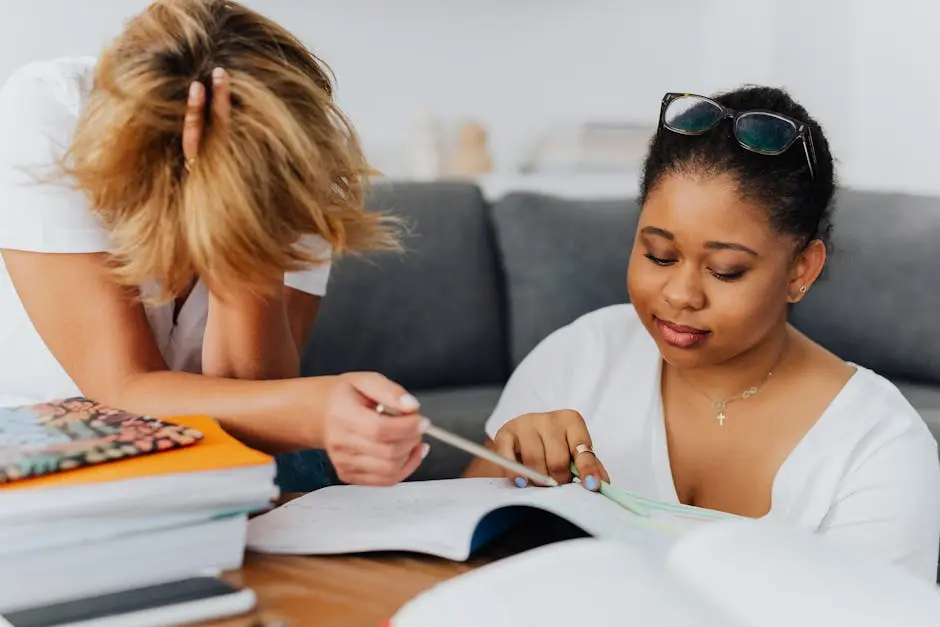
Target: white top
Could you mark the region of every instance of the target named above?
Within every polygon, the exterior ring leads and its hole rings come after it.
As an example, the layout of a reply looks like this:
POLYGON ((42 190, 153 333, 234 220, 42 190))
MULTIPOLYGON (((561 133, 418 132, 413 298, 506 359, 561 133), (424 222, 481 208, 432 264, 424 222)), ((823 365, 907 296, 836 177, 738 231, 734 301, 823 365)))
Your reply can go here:
MULTIPOLYGON (((84 195, 63 183, 36 182, 38 178, 50 172, 56 158, 70 142, 80 113, 90 92, 95 62, 94 58, 71 58, 33 63, 16 71, 0 89, 0 248, 47 253, 93 253, 109 251, 109 234, 90 210, 84 195)), ((5 356, 0 362, 0 406, 45 400, 79 394, 78 388, 55 359, 34 328, 0 258, 0 354, 5 356)), ((173 325, 173 303, 146 309, 156 342, 171 370, 201 371, 201 352, 208 307, 207 288, 200 280, 193 289, 173 325)), ((304 272, 285 275, 285 284, 311 294, 324 295, 331 265, 327 262, 304 272)), ((323 248, 323 259, 329 259, 331 252, 323 239, 310 236, 304 244, 323 248)), ((62 306, 82 307, 82 294, 77 294, 62 306)), ((142 293, 151 293, 157 285, 141 285, 142 293)))
MULTIPOLYGON (((772 505, 767 517, 822 533, 847 546, 903 566, 920 577, 935 581, 940 545, 940 467, 937 444, 920 416, 892 383, 868 369, 856 366, 856 372, 781 466, 772 486, 772 505)), ((485 428, 491 439, 507 421, 527 413, 572 409, 579 411, 587 423, 596 453, 609 473, 612 484, 666 502, 679 503, 669 461, 660 388, 661 354, 631 305, 618 305, 589 313, 543 340, 515 370, 485 428)))

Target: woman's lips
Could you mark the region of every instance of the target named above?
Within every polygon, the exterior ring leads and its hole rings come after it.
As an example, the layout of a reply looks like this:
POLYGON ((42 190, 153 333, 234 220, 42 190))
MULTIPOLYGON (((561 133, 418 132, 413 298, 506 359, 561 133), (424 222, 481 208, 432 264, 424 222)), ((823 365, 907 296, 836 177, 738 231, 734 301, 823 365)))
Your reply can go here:
POLYGON ((678 348, 688 349, 696 347, 702 344, 707 338, 710 332, 705 330, 695 328, 655 318, 656 325, 660 335, 665 343, 678 348))

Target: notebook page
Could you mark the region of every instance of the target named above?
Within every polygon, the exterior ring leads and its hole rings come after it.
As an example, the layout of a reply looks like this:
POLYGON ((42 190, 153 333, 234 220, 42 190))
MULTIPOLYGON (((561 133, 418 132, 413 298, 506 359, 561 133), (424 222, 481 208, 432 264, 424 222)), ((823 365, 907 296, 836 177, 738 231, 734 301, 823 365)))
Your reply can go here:
POLYGON ((643 546, 659 555, 665 553, 678 536, 643 521, 600 494, 589 492, 579 485, 571 484, 549 489, 534 488, 518 489, 504 479, 458 479, 404 483, 392 487, 338 486, 323 489, 303 496, 251 520, 247 547, 260 552, 296 554, 334 554, 394 550, 421 552, 455 560, 465 560, 469 555, 474 530, 482 518, 494 510, 512 506, 532 506, 558 515, 593 535, 643 546))
POLYGON ((348 486, 333 486, 304 495, 253 519, 249 524, 248 547, 259 552, 297 554, 335 554, 393 550, 421 552, 461 561, 468 557, 471 539, 476 525, 487 513, 512 501, 513 492, 521 492, 503 479, 462 479, 405 483, 390 487, 348 486))

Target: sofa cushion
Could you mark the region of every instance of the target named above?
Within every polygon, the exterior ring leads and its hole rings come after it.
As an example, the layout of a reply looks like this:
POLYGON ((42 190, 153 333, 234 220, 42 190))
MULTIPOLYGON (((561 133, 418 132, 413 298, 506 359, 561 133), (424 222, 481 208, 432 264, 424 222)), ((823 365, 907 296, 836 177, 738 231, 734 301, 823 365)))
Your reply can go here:
POLYGON ((940 383, 940 273, 937 268, 940 251, 940 199, 896 194, 843 191, 838 202, 834 222, 834 250, 827 273, 793 311, 793 322, 802 331, 843 358, 864 365, 888 377, 940 383))
POLYGON ((404 254, 386 253, 335 260, 326 294, 303 360, 302 373, 306 376, 375 369, 411 389, 501 383, 507 378, 508 363, 504 325, 502 284, 488 208, 477 186, 459 183, 414 184, 410 183, 377 184, 368 199, 368 210, 393 214, 405 219, 408 229, 404 254))
MULTIPOLYGON (((415 393, 422 405, 422 413, 430 418, 435 425, 477 443, 482 443, 486 438, 484 424, 498 401, 502 385, 423 391, 415 393)), ((429 437, 428 441, 431 445, 430 453, 410 480, 447 479, 459 477, 472 459, 471 455, 429 437)))
POLYGON ((509 313, 510 353, 513 368, 542 339, 553 331, 590 311, 610 305, 627 302, 626 271, 638 220, 638 206, 634 200, 601 200, 581 201, 550 197, 532 193, 512 193, 493 206, 493 217, 505 271, 509 313))

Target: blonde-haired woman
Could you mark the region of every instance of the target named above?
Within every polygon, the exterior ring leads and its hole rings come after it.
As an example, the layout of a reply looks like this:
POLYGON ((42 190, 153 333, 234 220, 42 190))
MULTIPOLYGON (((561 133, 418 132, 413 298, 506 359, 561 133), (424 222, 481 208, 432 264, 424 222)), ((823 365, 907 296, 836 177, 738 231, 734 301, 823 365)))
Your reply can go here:
POLYGON ((133 19, 99 59, 69 58, 30 64, 17 71, 0 90, 0 350, 0 406, 82 394, 105 404, 149 415, 209 414, 242 440, 271 453, 326 449, 340 479, 350 483, 391 484, 410 476, 426 453, 417 401, 399 386, 374 372, 300 379, 298 362, 326 285, 332 254, 396 247, 392 225, 363 210, 362 178, 367 168, 353 131, 333 101, 331 80, 323 64, 286 30, 239 4, 225 0, 158 0, 133 19), (374 409, 380 403, 406 414, 399 418, 380 417, 374 409))

